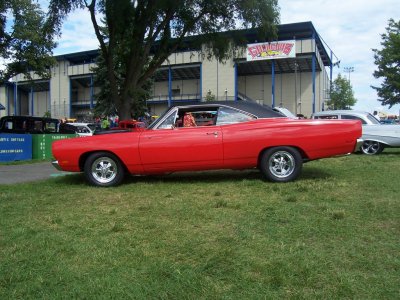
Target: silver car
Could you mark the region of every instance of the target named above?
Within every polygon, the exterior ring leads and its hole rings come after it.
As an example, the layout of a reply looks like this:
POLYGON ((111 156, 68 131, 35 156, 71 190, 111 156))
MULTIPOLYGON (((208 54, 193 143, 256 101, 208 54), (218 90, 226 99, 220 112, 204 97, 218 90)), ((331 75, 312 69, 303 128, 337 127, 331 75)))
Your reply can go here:
POLYGON ((312 114, 312 119, 343 119, 360 120, 362 123, 363 136, 362 134, 363 143, 361 148, 362 152, 369 155, 373 155, 381 153, 385 147, 400 147, 400 125, 384 125, 380 123, 378 119, 368 112, 349 110, 334 110, 332 111, 325 111, 312 114))

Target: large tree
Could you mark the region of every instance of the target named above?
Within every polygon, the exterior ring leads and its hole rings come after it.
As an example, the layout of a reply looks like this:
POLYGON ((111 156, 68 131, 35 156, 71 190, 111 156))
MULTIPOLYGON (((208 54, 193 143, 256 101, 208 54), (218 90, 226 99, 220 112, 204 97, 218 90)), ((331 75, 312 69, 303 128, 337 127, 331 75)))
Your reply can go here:
POLYGON ((249 1, 239 0, 135 0, 50 0, 49 14, 55 22, 59 26, 67 14, 77 7, 85 7, 89 10, 93 27, 100 45, 100 52, 106 66, 109 94, 121 118, 129 118, 132 110, 138 100, 138 95, 143 94, 149 79, 167 58, 182 45, 185 37, 199 35, 193 42, 198 44, 205 43, 209 46, 208 54, 223 59, 232 54, 232 44, 228 42, 228 36, 217 32, 239 28, 259 28, 260 41, 276 36, 276 29, 275 25, 279 20, 279 12, 277 0, 253 0, 249 1))
POLYGON ((381 35, 382 39, 381 45, 382 49, 381 50, 373 49, 375 62, 378 68, 373 74, 375 78, 382 78, 383 82, 380 87, 371 86, 377 91, 379 98, 378 100, 382 102, 382 105, 389 105, 389 108, 396 104, 400 104, 400 21, 396 22, 390 18, 388 26, 386 29, 387 32, 381 35))
POLYGON ((25 74, 29 79, 31 70, 43 77, 49 77, 49 68, 54 61, 52 54, 52 50, 56 45, 53 39, 55 34, 51 20, 47 19, 39 4, 31 0, 9 0, 7 1, 0 1, 0 57, 3 68, 0 69, 0 81, 5 81, 18 74, 25 74))
MULTIPOLYGON (((113 100, 111 96, 111 91, 109 82, 108 77, 108 73, 106 65, 104 60, 102 56, 99 56, 96 62, 96 66, 92 70, 96 75, 94 83, 95 85, 100 87, 99 91, 94 95, 96 100, 96 105, 94 111, 94 116, 106 116, 115 115, 118 111, 113 100)), ((151 97, 151 93, 154 83, 152 78, 147 80, 147 81, 137 93, 134 97, 135 101, 132 103, 131 110, 131 118, 137 119, 142 116, 144 116, 147 109, 146 101, 151 97)), ((124 69, 124 63, 119 61, 117 56, 115 61, 116 65, 114 70, 120 68, 124 69)), ((119 87, 123 82, 118 82, 119 87)))
POLYGON ((349 80, 339 74, 332 84, 330 95, 330 100, 326 104, 332 109, 351 109, 351 106, 354 106, 357 100, 355 99, 353 90, 349 80))

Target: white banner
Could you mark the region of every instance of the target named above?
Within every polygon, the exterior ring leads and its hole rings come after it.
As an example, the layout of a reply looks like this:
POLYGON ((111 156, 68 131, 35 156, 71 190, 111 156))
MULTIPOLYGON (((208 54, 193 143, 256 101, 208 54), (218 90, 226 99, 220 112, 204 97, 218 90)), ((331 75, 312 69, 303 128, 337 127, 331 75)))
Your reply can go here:
POLYGON ((263 43, 249 44, 247 46, 247 61, 252 61, 273 59, 286 58, 292 58, 296 57, 296 51, 295 47, 296 41, 294 40, 290 40, 286 41, 283 41, 267 43, 263 43))

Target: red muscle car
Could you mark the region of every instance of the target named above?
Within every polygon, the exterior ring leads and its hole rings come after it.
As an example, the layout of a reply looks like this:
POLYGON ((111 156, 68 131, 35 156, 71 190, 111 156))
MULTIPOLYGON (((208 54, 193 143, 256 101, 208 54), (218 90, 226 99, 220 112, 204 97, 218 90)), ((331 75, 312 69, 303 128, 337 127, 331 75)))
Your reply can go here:
POLYGON ((73 172, 83 172, 89 183, 99 186, 113 186, 121 183, 126 173, 140 175, 159 174, 182 171, 193 171, 217 169, 240 169, 259 168, 266 179, 277 182, 286 182, 296 179, 300 174, 303 162, 323 158, 347 154, 357 150, 361 143, 361 122, 350 120, 339 121, 301 120, 289 119, 274 111, 269 107, 242 101, 232 102, 207 102, 199 104, 172 107, 146 129, 138 132, 120 132, 112 134, 62 140, 53 143, 52 151, 56 160, 52 163, 57 169, 73 172), (191 117, 190 123, 184 119, 191 117))

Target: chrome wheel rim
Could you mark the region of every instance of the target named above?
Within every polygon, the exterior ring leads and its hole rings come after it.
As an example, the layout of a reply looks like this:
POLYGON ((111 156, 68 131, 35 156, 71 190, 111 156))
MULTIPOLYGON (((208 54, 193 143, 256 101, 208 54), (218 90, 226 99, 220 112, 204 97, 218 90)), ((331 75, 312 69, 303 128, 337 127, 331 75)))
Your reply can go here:
POLYGON ((107 157, 100 157, 93 162, 91 170, 92 175, 94 179, 100 183, 108 183, 115 179, 118 170, 115 161, 107 157))
POLYGON ((295 168, 295 160, 293 156, 293 155, 288 152, 284 151, 278 151, 273 154, 269 159, 268 163, 270 172, 275 176, 279 178, 284 178, 289 176, 294 172, 295 168))
POLYGON ((379 142, 373 141, 365 141, 362 146, 362 149, 363 153, 368 154, 375 154, 379 151, 380 147, 380 146, 379 142))

